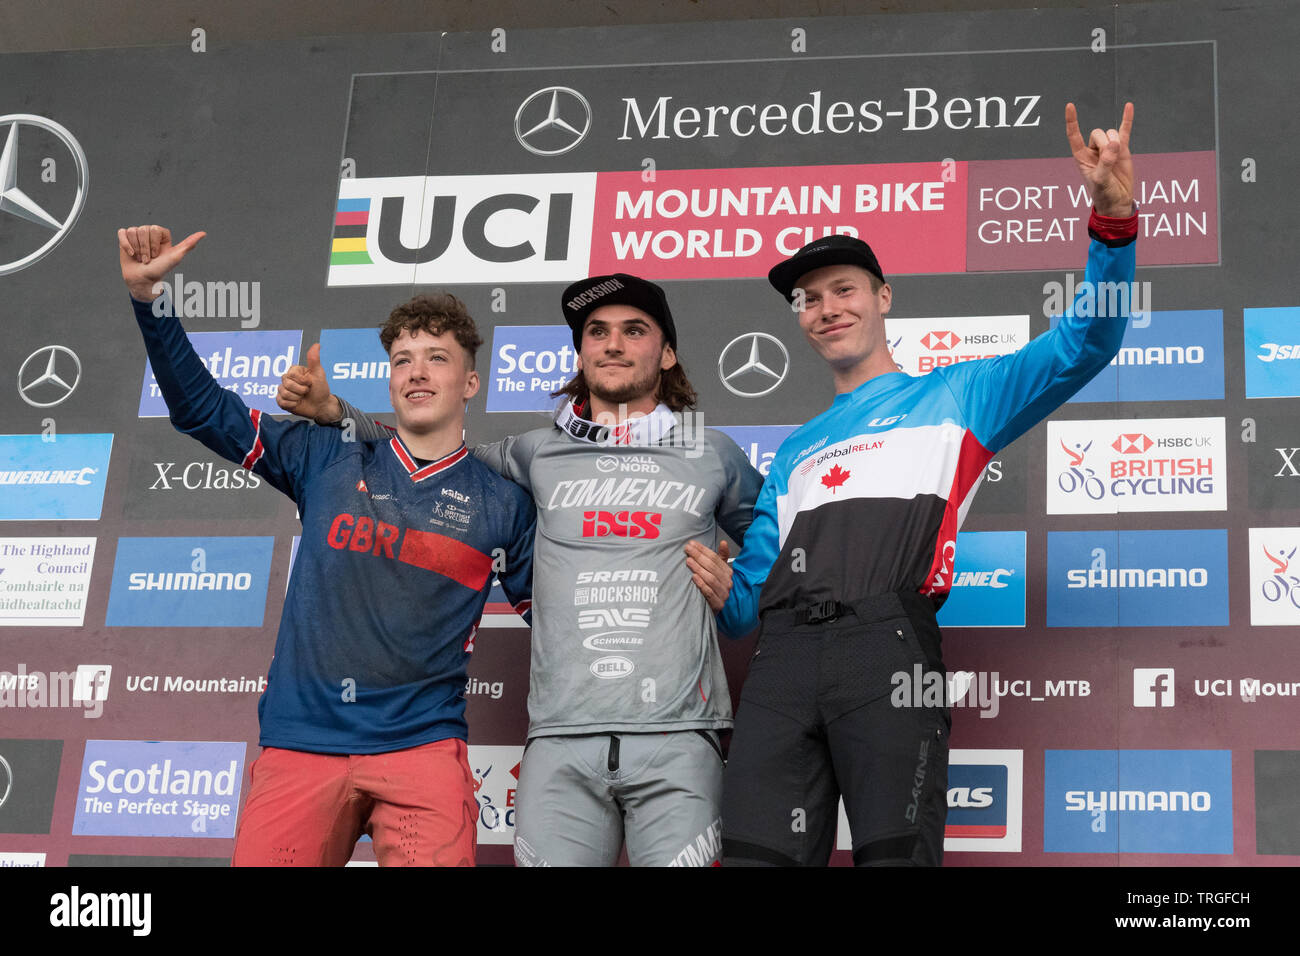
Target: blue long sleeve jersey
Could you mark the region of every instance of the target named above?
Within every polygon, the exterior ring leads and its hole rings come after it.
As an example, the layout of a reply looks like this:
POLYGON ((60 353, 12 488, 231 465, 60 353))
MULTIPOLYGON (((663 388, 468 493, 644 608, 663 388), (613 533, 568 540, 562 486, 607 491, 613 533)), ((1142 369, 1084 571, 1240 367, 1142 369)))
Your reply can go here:
POLYGON ((496 567, 507 596, 522 614, 529 608, 535 511, 529 495, 460 449, 434 462, 418 464, 395 435, 379 441, 345 441, 341 431, 279 420, 248 407, 211 378, 175 317, 154 317, 151 304, 132 300, 152 367, 174 426, 223 457, 259 475, 298 503, 302 534, 259 715, 262 746, 338 754, 382 753, 467 735, 464 692, 468 657, 496 567))
POLYGON ((761 491, 741 554, 735 559, 732 591, 718 619, 723 632, 740 637, 755 628, 760 613, 775 608, 796 608, 833 600, 847 602, 878 594, 912 590, 930 596, 939 607, 950 590, 956 538, 986 466, 995 453, 1042 420, 1096 375, 1118 352, 1129 315, 1095 316, 1106 282, 1132 282, 1135 271, 1135 235, 1103 239, 1093 231, 1084 283, 1075 302, 1055 327, 1012 354, 940 367, 918 378, 901 372, 881 375, 836 398, 830 408, 793 432, 780 446, 761 491))

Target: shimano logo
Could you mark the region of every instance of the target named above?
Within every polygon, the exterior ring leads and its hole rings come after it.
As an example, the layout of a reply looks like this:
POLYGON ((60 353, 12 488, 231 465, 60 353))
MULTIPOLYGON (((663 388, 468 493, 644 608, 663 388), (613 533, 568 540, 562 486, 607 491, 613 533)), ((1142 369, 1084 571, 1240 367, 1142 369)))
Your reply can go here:
POLYGON ((369 362, 337 362, 332 367, 332 378, 336 380, 374 380, 390 378, 391 372, 390 363, 385 361, 373 361, 369 362))
POLYGON ((1152 346, 1147 348, 1123 347, 1109 364, 1116 366, 1178 365, 1203 364, 1205 360, 1204 348, 1200 346, 1152 346))
POLYGON ((173 591, 245 591, 251 589, 252 579, 250 572, 132 572, 129 577, 129 591, 148 591, 152 590, 173 591))
POLYGON ((1065 794, 1065 811, 1136 811, 1205 812, 1211 810, 1211 794, 1205 791, 1128 791, 1070 791, 1065 794))
POLYGON ((1071 569, 1067 571, 1068 589, 1088 588, 1167 588, 1184 587, 1203 588, 1208 586, 1208 571, 1204 568, 1094 568, 1090 569, 1071 569))

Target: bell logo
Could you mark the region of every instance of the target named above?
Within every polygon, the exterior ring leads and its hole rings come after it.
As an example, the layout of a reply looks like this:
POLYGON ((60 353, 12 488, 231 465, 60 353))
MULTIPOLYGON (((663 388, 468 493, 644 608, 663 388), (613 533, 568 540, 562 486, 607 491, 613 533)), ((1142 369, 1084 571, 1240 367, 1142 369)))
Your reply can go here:
POLYGON ((1122 434, 1113 442, 1111 447, 1122 454, 1137 454, 1144 453, 1154 444, 1150 438, 1143 434, 1122 434))
POLYGON ((932 350, 949 350, 961 342, 961 338, 955 333, 950 331, 931 331, 921 338, 921 344, 932 350))

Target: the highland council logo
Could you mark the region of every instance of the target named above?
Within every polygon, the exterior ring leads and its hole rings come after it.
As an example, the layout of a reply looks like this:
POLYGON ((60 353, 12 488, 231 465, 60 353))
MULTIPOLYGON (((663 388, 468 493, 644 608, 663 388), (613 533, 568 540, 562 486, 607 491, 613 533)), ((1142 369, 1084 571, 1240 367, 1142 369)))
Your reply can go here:
POLYGON ((88 180, 88 172, 86 156, 79 143, 65 127, 49 119, 29 114, 10 114, 0 118, 0 129, 8 126, 0 152, 0 214, 8 214, 30 222, 52 233, 30 251, 16 259, 0 263, 0 276, 19 271, 37 262, 51 251, 75 225, 85 203, 88 180), (69 209, 60 218, 28 195, 18 183, 18 168, 20 164, 20 132, 25 132, 24 139, 41 131, 51 134, 63 145, 73 160, 77 179, 76 190, 69 209))
POLYGON ((724 347, 718 358, 718 371, 721 382, 729 391, 740 397, 755 398, 768 394, 780 386, 788 372, 789 354, 783 343, 772 335, 761 332, 749 332, 735 338, 724 347))
POLYGON ((584 96, 571 88, 560 86, 551 86, 531 93, 520 105, 514 118, 514 133, 520 145, 530 152, 542 156, 562 155, 577 147, 586 137, 590 129, 592 118, 590 105, 584 96))

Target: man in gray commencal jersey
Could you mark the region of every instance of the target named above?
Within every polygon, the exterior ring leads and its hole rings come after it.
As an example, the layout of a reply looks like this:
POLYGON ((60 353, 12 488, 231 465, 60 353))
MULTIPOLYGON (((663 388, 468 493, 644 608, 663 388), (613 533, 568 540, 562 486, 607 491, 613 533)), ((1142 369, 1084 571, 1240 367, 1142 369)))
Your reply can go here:
MULTIPOLYGON (((618 273, 582 280, 566 289, 561 303, 579 353, 579 373, 560 393, 566 396, 551 426, 474 449, 475 455, 531 492, 539 514, 534 556, 529 731, 517 795, 515 857, 521 865, 613 865, 625 841, 632 865, 714 865, 720 858, 721 753, 716 732, 732 726, 730 696, 717 644, 715 611, 721 608, 726 592, 710 593, 684 554, 687 541, 718 542, 718 527, 742 543, 762 480, 733 440, 711 429, 692 428, 695 394, 675 358, 676 332, 666 298, 659 285, 618 273)), ((299 366, 283 377, 280 406, 329 424, 351 418, 361 439, 380 427, 329 392, 314 348, 307 368, 299 366)))

